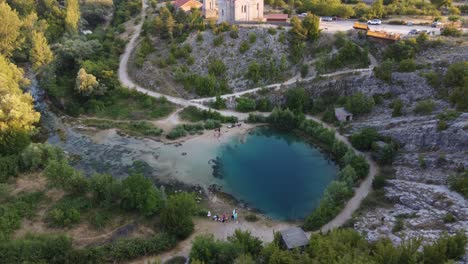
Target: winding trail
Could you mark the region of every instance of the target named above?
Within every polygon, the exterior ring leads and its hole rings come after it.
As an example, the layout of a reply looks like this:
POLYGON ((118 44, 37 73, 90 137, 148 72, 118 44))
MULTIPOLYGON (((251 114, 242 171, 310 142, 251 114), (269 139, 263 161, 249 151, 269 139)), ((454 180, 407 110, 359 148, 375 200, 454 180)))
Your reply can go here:
MULTIPOLYGON (((120 60, 118 74, 119 79, 122 85, 146 94, 154 98, 166 97, 168 101, 183 107, 192 106, 206 110, 210 109, 225 115, 235 116, 241 120, 246 120, 249 114, 226 110, 214 110, 200 103, 202 103, 215 98, 202 98, 189 101, 185 99, 166 95, 153 91, 147 89, 133 82, 130 77, 127 69, 130 57, 137 44, 137 40, 141 32, 144 19, 141 19, 139 23, 135 27, 131 37, 120 60)), ((335 137, 343 142, 348 146, 365 157, 369 165, 369 174, 356 190, 354 195, 347 203, 340 213, 332 220, 323 226, 319 231, 326 232, 341 226, 351 219, 353 214, 359 207, 362 201, 369 193, 371 189, 373 179, 378 172, 378 167, 368 154, 363 153, 353 148, 347 138, 335 131, 335 137)), ((190 249, 192 238, 199 234, 214 233, 216 237, 227 237, 229 234, 219 228, 213 227, 210 221, 204 220, 200 221, 196 221, 196 229, 194 233, 191 237, 181 242, 178 247, 162 255, 165 258, 171 256, 183 255, 187 256, 190 249)), ((254 224, 244 225, 246 229, 251 231, 253 235, 265 229, 270 232, 280 227, 283 228, 296 225, 279 222, 266 226, 260 227, 254 224)), ((371 63, 370 68, 349 70, 322 75, 324 77, 329 77, 348 73, 361 72, 370 72, 376 66, 377 62, 374 57, 370 56, 371 63)), ((269 85, 267 88, 273 89, 280 89, 282 85, 288 85, 300 81, 311 81, 313 78, 302 79, 297 75, 283 83, 269 85)), ((221 96, 224 98, 243 95, 243 94, 255 92, 262 88, 255 88, 249 90, 221 96)), ((328 128, 335 128, 312 116, 307 115, 306 118, 319 123, 328 128)), ((142 8, 140 16, 143 18, 146 17, 146 1, 142 0, 142 8)), ((172 123, 177 123, 177 111, 170 116, 166 120, 172 123)), ((266 242, 272 239, 272 236, 265 237, 260 236, 266 242)), ((309 231, 308 235, 313 234, 309 231)))

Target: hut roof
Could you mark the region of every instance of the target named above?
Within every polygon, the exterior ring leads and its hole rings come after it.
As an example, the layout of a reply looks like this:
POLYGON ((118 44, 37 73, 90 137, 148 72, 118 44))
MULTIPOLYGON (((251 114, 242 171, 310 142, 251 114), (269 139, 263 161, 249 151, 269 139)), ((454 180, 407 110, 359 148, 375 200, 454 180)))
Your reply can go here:
POLYGON ((298 227, 293 227, 295 228, 292 228, 280 231, 282 238, 288 249, 292 249, 304 246, 310 243, 305 233, 302 229, 298 227))

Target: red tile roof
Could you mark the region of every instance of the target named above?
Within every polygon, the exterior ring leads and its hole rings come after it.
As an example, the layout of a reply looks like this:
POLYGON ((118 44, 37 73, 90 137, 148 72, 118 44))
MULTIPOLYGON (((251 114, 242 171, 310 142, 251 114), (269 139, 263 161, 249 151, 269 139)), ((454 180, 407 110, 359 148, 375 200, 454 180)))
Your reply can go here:
POLYGON ((190 1, 192 0, 176 0, 174 4, 176 7, 180 7, 184 5, 190 1))

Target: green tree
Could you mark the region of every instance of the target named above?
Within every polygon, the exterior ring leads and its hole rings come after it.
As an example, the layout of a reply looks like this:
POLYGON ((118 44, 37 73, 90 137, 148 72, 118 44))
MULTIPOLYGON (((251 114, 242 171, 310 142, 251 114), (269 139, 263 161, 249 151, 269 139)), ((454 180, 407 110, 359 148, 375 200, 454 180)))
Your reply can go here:
POLYGON ((383 4, 383 0, 377 0, 375 1, 374 1, 371 7, 371 11, 374 17, 377 18, 382 18, 385 14, 385 10, 383 4))
POLYGON ((12 53, 12 52, 20 46, 20 42, 19 38, 20 34, 21 21, 16 11, 11 9, 11 8, 8 4, 4 2, 0 2, 0 54, 8 58, 12 53))
POLYGON ((194 226, 192 219, 194 213, 196 208, 196 203, 193 195, 184 192, 173 195, 169 197, 166 205, 162 211, 161 216, 161 223, 165 230, 179 238, 183 239, 189 236, 193 232, 194 226))
POLYGON ((78 23, 80 19, 80 8, 78 0, 67 0, 66 3, 66 13, 65 22, 66 28, 69 33, 77 33, 78 29, 78 23))
POLYGON ((291 110, 296 113, 301 113, 306 112, 309 108, 309 104, 310 102, 309 97, 305 89, 301 88, 296 88, 292 89, 289 89, 286 94, 286 102, 285 107, 290 109, 291 110))
POLYGON ((346 102, 345 106, 346 110, 347 110, 356 115, 367 113, 371 112, 375 104, 374 100, 372 97, 368 97, 363 94, 364 93, 358 92, 346 98, 346 102))
POLYGON ((122 188, 121 182, 116 180, 112 175, 106 174, 95 174, 90 178, 89 189, 92 194, 94 202, 102 206, 109 207, 114 203, 117 202, 120 197, 121 192, 122 188))
POLYGON ((233 235, 228 237, 228 241, 235 245, 236 245, 240 248, 241 248, 243 254, 247 254, 251 256, 255 257, 259 255, 262 249, 262 241, 256 237, 253 237, 249 231, 244 231, 237 229, 236 229, 233 235))
POLYGON ((47 65, 52 62, 53 58, 53 54, 51 50, 43 33, 41 32, 33 31, 32 34, 31 38, 32 42, 32 47, 30 51, 30 58, 34 68, 36 70, 45 65, 47 65))
POLYGON ((342 170, 341 169, 337 175, 340 180, 344 182, 349 186, 351 187, 357 182, 358 178, 356 172, 352 166, 348 165, 346 165, 342 170))
POLYGON ((136 210, 142 213, 146 216, 150 216, 154 214, 159 211, 162 206, 162 201, 160 193, 153 185, 151 181, 140 174, 133 174, 128 177, 122 181, 122 197, 121 204, 124 209, 131 210, 136 210))
POLYGON ((360 150, 370 150, 373 142, 378 141, 379 137, 378 131, 374 128, 367 127, 362 129, 357 133, 353 134, 350 138, 352 145, 356 148, 360 150))
POLYGON ((320 22, 320 21, 319 17, 313 14, 310 13, 309 12, 302 22, 302 25, 306 33, 307 39, 311 41, 318 39, 320 32, 319 26, 320 22))

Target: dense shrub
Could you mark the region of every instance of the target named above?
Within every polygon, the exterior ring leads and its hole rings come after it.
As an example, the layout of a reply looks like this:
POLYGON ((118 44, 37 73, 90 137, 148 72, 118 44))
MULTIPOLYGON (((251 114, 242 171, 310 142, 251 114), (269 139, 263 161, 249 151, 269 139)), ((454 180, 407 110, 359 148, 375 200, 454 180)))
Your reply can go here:
POLYGON ((452 190, 456 191, 463 195, 464 197, 468 198, 468 170, 463 173, 458 175, 453 175, 448 178, 448 182, 449 186, 452 190))
POLYGON ((137 257, 151 255, 155 255, 168 250, 172 248, 176 245, 176 240, 174 237, 164 233, 153 235, 153 236, 149 238, 130 238, 117 240, 115 243, 105 245, 97 249, 108 262, 120 262, 133 259, 137 257))
POLYGON ((393 62, 389 60, 385 60, 380 66, 375 67, 373 71, 376 78, 380 79, 388 83, 389 83, 392 81, 393 63, 393 62))
POLYGON ((318 207, 313 211, 311 215, 307 217, 304 223, 304 228, 307 230, 314 230, 318 229, 333 218, 342 208, 347 200, 353 195, 353 191, 351 189, 346 183, 337 181, 333 181, 326 189, 318 207))
POLYGON ((284 110, 278 109, 280 108, 275 108, 267 119, 270 124, 279 129, 289 131, 298 127, 303 118, 304 117, 298 116, 296 116, 293 112, 288 109, 284 110))
POLYGON ((13 198, 8 199, 4 201, 0 204, 0 241, 4 241, 8 240, 13 231, 21 226, 21 222, 24 217, 32 218, 35 214, 37 206, 44 196, 43 192, 35 192, 31 193, 19 195, 13 198))
POLYGON ((234 259, 239 255, 241 251, 240 247, 229 242, 223 241, 216 241, 213 235, 199 235, 193 240, 192 247, 190 254, 190 259, 200 261, 201 263, 210 264, 224 263, 228 264, 233 263, 234 259))
POLYGON ((205 121, 204 125, 204 129, 208 130, 212 130, 218 128, 220 128, 222 125, 220 121, 211 119, 209 119, 205 121))
POLYGON ((180 193, 170 196, 166 205, 162 211, 161 216, 161 223, 163 227, 168 233, 172 234, 178 238, 183 239, 187 237, 192 233, 194 228, 194 224, 192 220, 192 216, 195 212, 196 208, 196 203, 193 195, 186 193, 180 193))
POLYGON ((317 63, 317 69, 319 73, 326 73, 335 71, 345 67, 350 68, 364 68, 369 66, 370 62, 368 55, 368 51, 366 48, 362 49, 356 44, 350 41, 346 41, 343 46, 338 52, 338 53, 328 58, 323 59, 317 63))
MULTIPOLYGON (((3 240, 0 244, 0 253, 3 263, 49 263, 54 264, 67 263, 72 251, 72 240, 62 235, 42 234, 44 235, 26 235, 24 238, 12 240, 3 240)), ((80 263, 85 263, 84 261, 80 263)))
POLYGON ((368 97, 363 94, 364 93, 358 92, 346 98, 345 109, 356 115, 362 114, 369 113, 371 112, 375 104, 374 100, 372 97, 368 97))
POLYGON ((404 102, 400 99, 397 99, 393 101, 391 107, 392 105, 392 117, 398 117, 402 115, 403 103, 404 102))
POLYGON ((293 89, 289 89, 286 93, 286 99, 285 108, 287 108, 296 113, 300 113, 307 112, 309 108, 310 101, 309 96, 304 88, 295 88, 293 89))
POLYGON ((69 192, 79 194, 84 192, 87 188, 87 182, 83 175, 68 164, 66 160, 59 161, 51 160, 47 165, 44 171, 44 174, 46 177, 50 186, 57 188, 63 188, 69 192))
POLYGON ((28 146, 21 154, 20 159, 21 169, 24 171, 33 171, 44 168, 50 159, 51 160, 59 161, 65 159, 65 156, 62 150, 58 147, 47 144, 37 144, 33 143, 28 146))
POLYGON ((401 61, 400 62, 398 67, 398 71, 401 72, 413 72, 416 70, 417 66, 414 60, 412 59, 405 59, 401 61))
POLYGON ((242 112, 248 112, 255 111, 256 107, 256 103, 254 99, 252 99, 245 97, 240 97, 236 99, 236 110, 242 112))
POLYGON ((468 62, 461 62, 455 63, 450 65, 443 79, 445 85, 450 91, 450 101, 457 106, 457 110, 462 111, 468 111, 468 78, 465 76, 468 76, 468 62))
POLYGON ((239 48, 239 52, 242 54, 243 54, 250 49, 250 47, 249 42, 245 41, 242 41, 240 44, 239 48))
POLYGON ((446 36, 458 37, 462 36, 463 32, 463 31, 454 26, 450 25, 444 27, 441 32, 441 35, 446 36))
POLYGON ((11 177, 15 176, 18 174, 19 170, 19 157, 16 155, 11 155, 7 156, 0 156, 0 183, 5 182, 11 177))
POLYGON ((200 109, 194 106, 189 106, 183 109, 179 114, 181 118, 181 119, 193 122, 205 121, 210 119, 219 121, 222 123, 235 123, 239 120, 234 116, 224 116, 222 115, 218 112, 210 110, 206 110, 200 109))
POLYGON ((181 137, 185 137, 187 135, 187 131, 185 129, 182 125, 178 125, 169 132, 166 136, 168 139, 173 140, 181 137))
POLYGON ((133 174, 128 177, 122 181, 122 191, 121 198, 122 196, 121 204, 122 208, 129 210, 135 210, 147 216, 151 216, 160 210, 163 204, 160 192, 156 188, 151 181, 140 174, 133 174))
POLYGON ((434 102, 432 100, 428 99, 428 100, 419 101, 416 106, 414 110, 414 111, 416 114, 425 115, 431 114, 436 106, 434 102))
POLYGON ((350 136, 350 141, 354 147, 360 150, 370 150, 373 142, 377 141, 379 139, 379 135, 378 131, 374 128, 367 127, 362 129, 358 132, 350 136))
POLYGON ((85 211, 91 207, 90 201, 85 198, 80 197, 76 198, 69 197, 65 197, 56 204, 48 211, 47 216, 47 221, 51 227, 69 227, 75 224, 79 223, 81 217, 81 213, 85 211))

